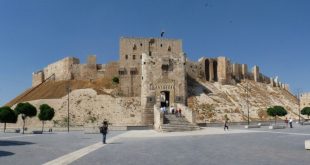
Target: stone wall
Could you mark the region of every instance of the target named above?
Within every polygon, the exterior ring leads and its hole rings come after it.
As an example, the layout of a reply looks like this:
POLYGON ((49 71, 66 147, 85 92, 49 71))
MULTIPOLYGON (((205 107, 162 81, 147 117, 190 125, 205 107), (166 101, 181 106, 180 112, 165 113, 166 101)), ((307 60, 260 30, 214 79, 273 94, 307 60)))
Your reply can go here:
POLYGON ((79 59, 72 57, 67 57, 54 63, 50 64, 41 71, 34 73, 33 72, 32 81, 32 85, 33 87, 38 85, 44 81, 45 80, 52 76, 54 80, 71 80, 73 77, 72 73, 73 67, 74 65, 79 64, 79 59))
POLYGON ((32 86, 36 86, 40 84, 44 81, 44 72, 43 71, 39 71, 32 74, 32 86))
POLYGON ((73 65, 75 64, 79 64, 79 59, 72 57, 68 57, 61 60, 47 66, 47 67, 43 69, 44 73, 44 77, 45 79, 49 77, 54 74, 55 74, 55 80, 71 80, 72 78, 72 73, 71 75, 73 65))
POLYGON ((119 75, 119 63, 117 62, 110 62, 106 64, 97 64, 97 76, 98 78, 105 77, 113 78, 114 77, 118 77, 119 75))
POLYGON ((247 64, 230 63, 230 60, 225 57, 211 58, 202 57, 196 62, 190 61, 188 58, 186 61, 186 73, 193 78, 205 81, 214 82, 218 82, 222 84, 232 84, 239 83, 243 80, 247 79, 248 80, 253 80, 257 82, 268 84, 273 87, 279 87, 288 91, 289 91, 289 85, 281 82, 276 78, 271 78, 261 73, 259 67, 255 65, 250 73, 248 72, 248 68, 247 64))
MULTIPOLYGON (((136 97, 122 97, 124 98, 116 97, 116 98, 109 95, 98 95, 94 90, 90 89, 78 89, 80 90, 75 90, 70 93, 69 109, 70 115, 70 123, 71 127, 78 126, 82 126, 89 123, 95 123, 100 124, 105 118, 114 126, 138 126, 142 125, 141 120, 141 113, 140 98, 136 97)), ((32 104, 38 109, 41 104, 47 104, 55 109, 55 116, 52 121, 56 121, 60 125, 66 126, 65 122, 67 117, 68 111, 68 104, 67 95, 59 99, 48 99, 34 100, 29 102, 32 104)), ((42 123, 37 116, 32 118, 27 118, 26 123, 26 127, 31 128, 35 127, 40 128, 42 123)), ((46 123, 46 127, 53 127, 53 122, 48 120, 46 123)), ((18 119, 17 127, 22 127, 22 120, 18 119)), ((15 128, 17 126, 14 124, 15 128)))
POLYGON ((177 54, 182 52, 182 42, 179 40, 168 39, 156 38, 120 38, 120 51, 119 68, 120 84, 122 92, 124 96, 141 96, 141 67, 142 53, 146 53, 148 56, 153 57, 157 56, 158 59, 163 55, 177 54))
POLYGON ((229 60, 225 57, 218 57, 217 62, 218 60, 218 81, 222 84, 226 84, 230 83, 231 77, 231 72, 230 68, 231 69, 229 60))
POLYGON ((111 62, 107 64, 101 65, 103 64, 97 64, 95 55, 90 55, 92 56, 89 56, 86 64, 81 64, 79 63, 79 59, 72 57, 68 57, 49 65, 42 70, 32 74, 32 85, 33 87, 38 85, 48 78, 52 75, 55 74, 54 78, 52 79, 57 81, 66 80, 93 80, 98 78, 107 77, 111 77, 118 76, 118 69, 119 67, 118 62, 111 62))
POLYGON ((300 103, 301 109, 305 107, 310 107, 310 93, 303 93, 302 95, 301 93, 300 99, 300 103))
POLYGON ((261 81, 260 80, 260 76, 259 67, 255 65, 252 70, 252 73, 254 77, 254 81, 257 82, 261 81))
POLYGON ((186 71, 188 75, 194 78, 203 78, 204 76, 204 74, 200 72, 199 66, 200 67, 199 63, 193 62, 188 59, 186 59, 186 71))
MULTIPOLYGON (((174 55, 182 53, 182 41, 180 40, 159 38, 120 38, 119 62, 113 62, 106 64, 97 64, 95 55, 89 56, 86 64, 79 64, 79 59, 69 57, 49 65, 41 72, 33 73, 33 86, 38 85, 51 75, 55 73, 54 80, 67 80, 71 79, 82 80, 86 79, 90 80, 103 77, 110 77, 119 76, 121 93, 123 96, 136 97, 141 96, 141 88, 142 72, 141 68, 142 52, 153 58, 160 58, 164 57, 168 59, 174 55)), ((288 89, 288 85, 280 82, 276 79, 272 79, 260 73, 258 66, 254 66, 253 71, 248 73, 248 66, 245 64, 231 63, 230 60, 225 57, 211 58, 201 57, 198 62, 194 62, 188 59, 184 62, 186 75, 190 76, 195 79, 205 80, 211 82, 218 82, 222 84, 234 84, 239 82, 244 79, 254 80, 258 82, 266 83, 272 86, 288 89)))

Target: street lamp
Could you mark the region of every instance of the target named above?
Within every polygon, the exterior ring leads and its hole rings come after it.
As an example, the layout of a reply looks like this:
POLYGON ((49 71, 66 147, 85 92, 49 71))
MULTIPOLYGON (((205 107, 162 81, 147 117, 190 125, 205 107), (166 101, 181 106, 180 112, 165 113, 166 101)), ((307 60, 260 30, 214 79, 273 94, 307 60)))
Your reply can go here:
POLYGON ((250 115, 249 100, 249 84, 247 81, 246 85, 246 89, 245 87, 246 91, 246 103, 248 111, 248 125, 250 125, 250 115))
POLYGON ((69 112, 69 108, 70 110, 69 103, 69 95, 71 91, 70 84, 68 84, 67 89, 68 98, 67 96, 68 101, 67 99, 68 103, 67 112, 68 112, 67 117, 67 130, 69 133, 69 119, 70 121, 69 112))
POLYGON ((249 118, 250 120, 249 115, 249 93, 250 91, 248 82, 245 78, 246 84, 246 88, 245 89, 246 95, 246 99, 247 109, 248 117, 247 115, 248 121, 247 120, 249 126, 250 123, 250 121, 249 118))
POLYGON ((298 105, 299 119, 299 125, 300 123, 300 119, 301 115, 300 108, 300 89, 298 89, 297 92, 297 97, 298 105))

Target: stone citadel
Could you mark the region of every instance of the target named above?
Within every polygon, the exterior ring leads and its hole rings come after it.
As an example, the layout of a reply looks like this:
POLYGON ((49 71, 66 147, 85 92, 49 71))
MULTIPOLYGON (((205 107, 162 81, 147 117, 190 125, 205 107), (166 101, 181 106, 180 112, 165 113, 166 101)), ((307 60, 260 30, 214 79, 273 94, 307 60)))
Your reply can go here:
POLYGON ((239 83, 243 80, 251 80, 258 83, 268 84, 271 87, 276 87, 288 91, 288 85, 280 82, 277 78, 268 77, 261 73, 259 67, 255 65, 250 72, 246 64, 233 63, 226 57, 220 57, 214 58, 202 57, 196 63, 187 58, 182 48, 182 40, 158 38, 120 38, 119 61, 106 64, 97 64, 95 55, 89 56, 86 64, 80 64, 79 59, 73 57, 69 57, 49 65, 40 71, 33 73, 32 78, 32 86, 34 87, 42 83, 51 76, 54 81, 69 80, 87 80, 91 81, 99 78, 108 77, 118 77, 121 96, 126 97, 133 97, 140 98, 141 120, 139 123, 146 125, 154 124, 155 105, 168 107, 173 106, 178 108, 183 107, 185 116, 189 121, 194 122, 191 110, 187 108, 188 102, 188 79, 193 79, 223 85, 235 85, 239 83))

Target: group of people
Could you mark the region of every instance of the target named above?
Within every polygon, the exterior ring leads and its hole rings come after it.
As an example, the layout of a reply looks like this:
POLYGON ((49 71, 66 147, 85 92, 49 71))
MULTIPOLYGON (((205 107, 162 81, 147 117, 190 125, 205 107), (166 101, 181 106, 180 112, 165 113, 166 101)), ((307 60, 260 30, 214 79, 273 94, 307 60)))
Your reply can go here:
MULTIPOLYGON (((182 117, 182 111, 179 107, 179 109, 175 109, 172 105, 170 108, 170 112, 171 114, 175 114, 177 118, 178 117, 182 117)), ((168 111, 166 107, 165 106, 160 108, 162 113, 167 114, 168 114, 168 111)))
POLYGON ((292 127, 293 129, 293 121, 291 117, 289 120, 286 118, 285 121, 287 128, 289 123, 291 129, 292 127))

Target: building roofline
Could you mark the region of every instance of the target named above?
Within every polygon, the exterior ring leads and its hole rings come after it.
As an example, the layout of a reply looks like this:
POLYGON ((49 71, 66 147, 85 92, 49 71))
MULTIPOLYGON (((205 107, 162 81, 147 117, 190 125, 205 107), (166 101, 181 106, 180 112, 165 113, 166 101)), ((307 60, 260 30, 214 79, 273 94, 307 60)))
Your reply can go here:
POLYGON ((126 39, 134 39, 149 40, 153 39, 158 40, 163 40, 178 41, 183 41, 180 39, 169 38, 159 37, 131 37, 123 36, 119 38, 121 39, 119 40, 126 39))

